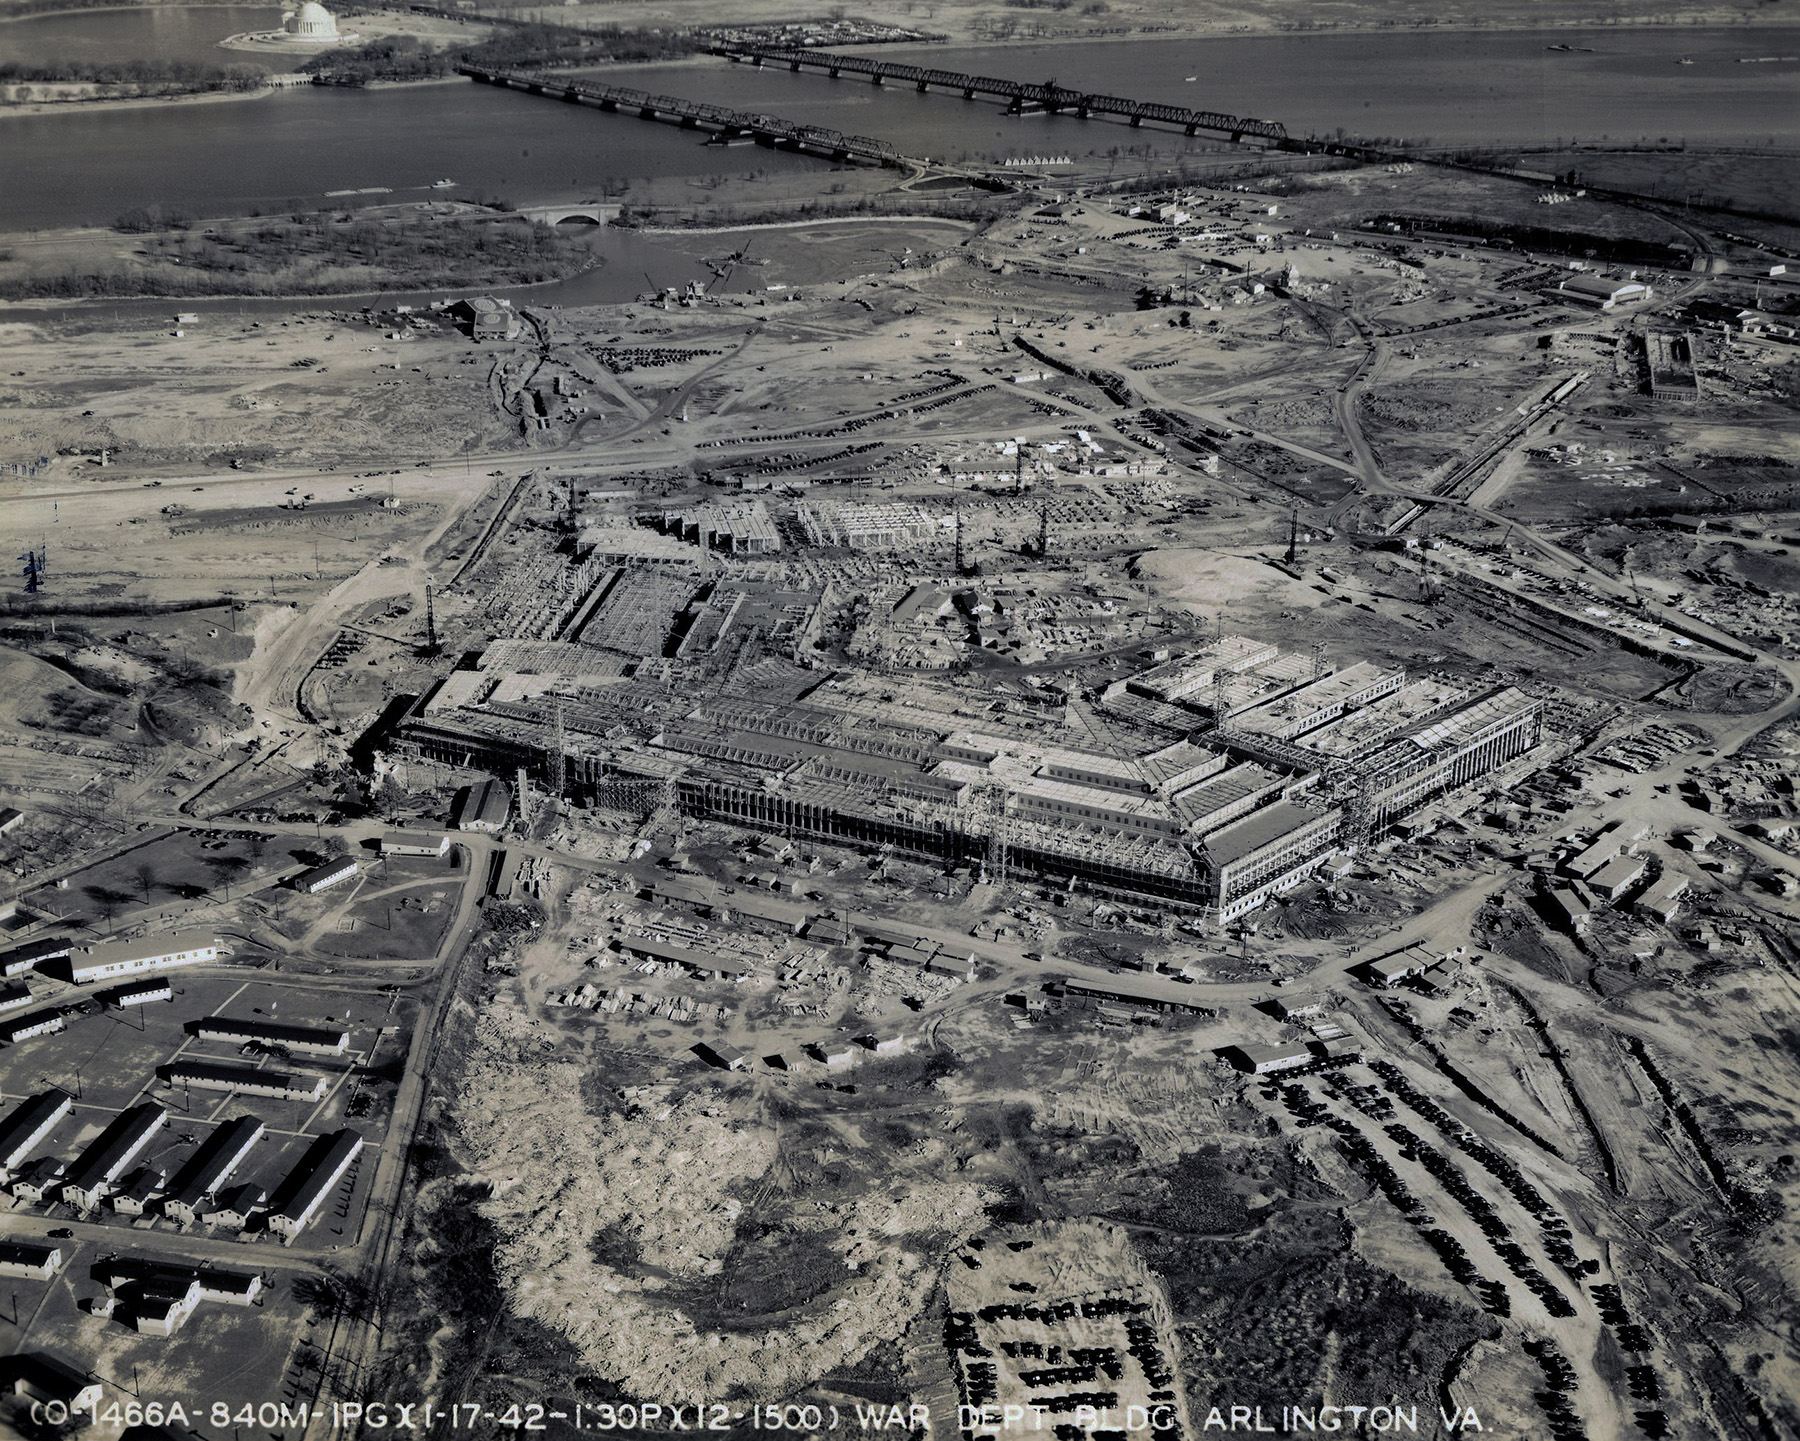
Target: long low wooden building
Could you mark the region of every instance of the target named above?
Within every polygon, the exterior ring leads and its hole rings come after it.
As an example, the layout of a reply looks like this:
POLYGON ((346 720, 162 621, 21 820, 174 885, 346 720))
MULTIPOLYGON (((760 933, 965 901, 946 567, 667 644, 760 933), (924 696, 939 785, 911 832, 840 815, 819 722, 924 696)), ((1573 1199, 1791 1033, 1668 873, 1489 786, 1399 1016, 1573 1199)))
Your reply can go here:
POLYGON ((364 1145, 364 1138, 353 1130, 344 1129, 335 1133, 318 1137, 281 1184, 271 1202, 268 1217, 269 1229, 290 1242, 308 1226, 331 1193, 356 1160, 364 1145))
POLYGON ((237 1092, 289 1100, 317 1101, 323 1098, 328 1088, 327 1078, 321 1075, 288 1073, 247 1066, 180 1060, 159 1067, 156 1074, 171 1086, 237 1092))
POLYGON ((256 1043, 310 1054, 327 1055, 343 1055, 349 1047, 350 1032, 345 1029, 307 1027, 252 1019, 235 1019, 218 1016, 209 1016, 187 1024, 186 1030, 199 1039, 233 1044, 256 1043))
POLYGON ((1154 975, 1125 973, 1111 974, 1093 974, 1068 975, 1061 982, 1066 996, 1178 1014, 1204 1015, 1210 1012, 1201 1002, 1193 985, 1154 975))
POLYGON ((704 978, 714 977, 735 980, 754 974, 754 968, 747 962, 711 951, 704 951, 642 937, 621 936, 616 939, 621 950, 638 958, 676 964, 704 978))

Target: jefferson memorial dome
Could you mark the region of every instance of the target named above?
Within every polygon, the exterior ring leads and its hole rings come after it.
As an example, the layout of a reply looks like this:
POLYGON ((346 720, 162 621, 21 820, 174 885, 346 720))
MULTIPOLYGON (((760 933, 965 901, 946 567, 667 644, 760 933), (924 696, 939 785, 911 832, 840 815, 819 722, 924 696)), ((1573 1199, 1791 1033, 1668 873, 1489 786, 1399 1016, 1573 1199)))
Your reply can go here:
POLYGON ((336 43, 340 38, 335 18, 325 7, 314 0, 309 0, 297 10, 283 15, 283 31, 291 40, 301 43, 336 43))
POLYGON ((333 14, 316 0, 306 0, 297 9, 283 12, 281 29, 253 32, 232 36, 219 43, 225 48, 271 53, 302 48, 326 49, 339 46, 353 46, 360 43, 362 37, 353 32, 340 30, 333 14))

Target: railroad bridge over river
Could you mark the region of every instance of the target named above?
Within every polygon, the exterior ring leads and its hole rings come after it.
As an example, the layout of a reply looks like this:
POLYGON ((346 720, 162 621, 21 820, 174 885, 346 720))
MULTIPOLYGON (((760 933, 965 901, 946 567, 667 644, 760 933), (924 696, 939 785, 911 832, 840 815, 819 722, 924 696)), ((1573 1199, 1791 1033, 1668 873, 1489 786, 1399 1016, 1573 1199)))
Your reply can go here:
POLYGON ((537 71, 461 65, 457 72, 477 81, 575 103, 590 103, 604 110, 629 113, 691 129, 709 131, 721 142, 741 140, 822 154, 841 161, 859 161, 900 168, 918 164, 899 153, 890 142, 869 137, 849 135, 824 127, 799 124, 763 114, 735 111, 725 107, 537 71))
POLYGON ((1249 138, 1279 143, 1288 139, 1285 127, 1280 123, 1150 101, 1083 92, 1049 83, 1036 84, 922 67, 879 57, 867 57, 798 48, 721 44, 711 47, 712 53, 755 66, 785 64, 796 73, 807 68, 822 70, 835 79, 845 74, 866 75, 875 85, 891 80, 913 83, 921 93, 933 87, 959 92, 967 100, 983 94, 1006 99, 1009 113, 1062 113, 1082 118, 1103 117, 1122 119, 1136 128, 1149 121, 1178 127, 1191 136, 1201 131, 1225 133, 1235 142, 1249 138))

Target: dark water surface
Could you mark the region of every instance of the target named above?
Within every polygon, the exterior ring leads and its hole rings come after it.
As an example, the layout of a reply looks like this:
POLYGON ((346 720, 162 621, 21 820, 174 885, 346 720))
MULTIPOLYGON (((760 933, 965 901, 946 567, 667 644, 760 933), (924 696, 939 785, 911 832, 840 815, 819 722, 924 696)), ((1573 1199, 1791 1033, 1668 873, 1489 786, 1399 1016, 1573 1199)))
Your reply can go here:
MULTIPOLYGON (((1295 134, 1346 131, 1449 143, 1658 138, 1729 144, 1793 143, 1800 138, 1800 62, 1738 63, 1755 56, 1800 56, 1800 29, 1659 27, 1633 30, 1282 35, 916 52, 936 67, 1039 80, 1280 120, 1295 134), (1592 47, 1592 53, 1550 50, 1552 44, 1592 47)), ((459 197, 502 196, 515 202, 595 193, 607 178, 767 174, 776 197, 784 174, 817 170, 822 161, 755 148, 706 148, 694 133, 456 81, 445 85, 366 91, 305 89, 252 100, 0 118, 0 231, 105 222, 128 207, 158 203, 206 216, 324 204, 332 191, 376 191, 378 201, 424 197, 435 179, 457 179, 459 197)), ((1009 117, 989 101, 709 60, 612 71, 624 83, 889 139, 906 152, 956 160, 1056 153, 1099 155, 1149 144, 1164 154, 1217 149, 1220 142, 1067 117, 1009 117)), ((197 8, 52 17, 62 32, 95 44, 114 25, 125 49, 149 32, 185 54, 201 33, 226 34, 267 18, 265 10, 197 8)), ((0 48, 11 36, 46 21, 0 25, 0 48)))
MULTIPOLYGON (((1684 137, 1692 143, 1792 143, 1800 138, 1800 62, 1739 63, 1759 56, 1800 56, 1800 28, 1655 27, 1596 31, 1318 33, 915 52, 933 66, 1069 85, 1281 120, 1293 134, 1348 132, 1450 143, 1684 137)), ((467 84, 383 91, 310 91, 222 104, 0 119, 0 229, 105 221, 127 206, 159 202, 207 215, 322 200, 328 191, 386 187, 399 195, 444 176, 459 180, 462 194, 502 194, 515 200, 579 193, 605 178, 794 171, 820 162, 753 149, 704 149, 693 134, 467 84)), ((1100 154, 1150 142, 1164 153, 1218 143, 1068 117, 1006 117, 992 101, 707 61, 614 71, 637 88, 698 98, 889 139, 908 153, 954 159, 1052 153, 1100 154)), ((0 24, 0 52, 39 55, 74 44, 84 59, 139 52, 184 58, 233 57, 207 40, 270 22, 275 10, 227 7, 95 12, 0 24)))
POLYGON ((125 9, 103 9, 26 17, 0 23, 0 60, 40 62, 54 60, 113 61, 124 59, 176 60, 204 64, 255 64, 270 70, 295 69, 306 56, 297 52, 293 57, 221 50, 217 41, 232 34, 279 28, 282 8, 270 6, 155 6, 125 9))

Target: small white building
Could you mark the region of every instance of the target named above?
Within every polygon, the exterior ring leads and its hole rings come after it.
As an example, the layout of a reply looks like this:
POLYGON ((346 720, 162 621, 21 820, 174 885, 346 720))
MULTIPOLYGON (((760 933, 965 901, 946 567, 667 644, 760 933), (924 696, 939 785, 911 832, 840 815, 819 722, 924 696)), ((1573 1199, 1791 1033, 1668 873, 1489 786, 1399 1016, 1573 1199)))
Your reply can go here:
POLYGON ((165 978, 145 978, 125 983, 98 994, 97 999, 105 1004, 119 1009, 159 1001, 173 1002, 174 994, 171 982, 165 978))
POLYGON ((55 1245, 41 1245, 25 1242, 0 1242, 0 1276, 37 1280, 48 1280, 63 1268, 64 1258, 61 1248, 55 1245))
POLYGON ((355 876, 359 870, 359 863, 353 858, 348 856, 331 860, 302 872, 289 883, 297 891, 307 894, 316 894, 355 876))
POLYGON ((390 831, 382 835, 379 842, 381 854, 421 857, 442 857, 447 854, 450 843, 449 835, 443 832, 407 831, 390 831))
POLYGON ((1653 294, 1650 286, 1635 280, 1609 280, 1590 275, 1576 274, 1560 282, 1557 288, 1557 295, 1568 302, 1593 307, 1603 311, 1610 311, 1621 305, 1647 302, 1653 294))
POLYGON ((1239 1068, 1252 1074, 1261 1075, 1288 1070, 1311 1064, 1316 1058, 1309 1045, 1302 1043, 1285 1043, 1278 1045, 1240 1044, 1230 1049, 1239 1068))
POLYGON ((12 1021, 0 1023, 0 1038, 10 1045, 35 1037, 60 1032, 67 1029, 66 1019, 59 1011, 29 1013, 12 1021))
POLYGON ((90 1417, 95 1412, 104 1394, 101 1383, 49 1353, 37 1352, 13 1356, 5 1361, 5 1387, 11 1394, 46 1403, 58 1402, 67 1407, 71 1416, 86 1412, 90 1417))

